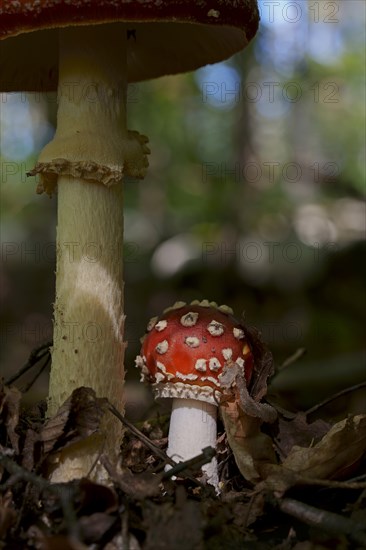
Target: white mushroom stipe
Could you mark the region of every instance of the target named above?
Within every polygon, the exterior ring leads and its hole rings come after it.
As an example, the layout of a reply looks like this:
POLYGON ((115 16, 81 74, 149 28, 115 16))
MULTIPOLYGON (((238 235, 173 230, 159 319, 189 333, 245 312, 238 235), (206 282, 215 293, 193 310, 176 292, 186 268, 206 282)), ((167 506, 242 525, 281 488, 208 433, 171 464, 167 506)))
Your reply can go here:
MULTIPOLYGON (((217 431, 216 427, 217 407, 214 405, 192 399, 174 399, 172 409, 169 432, 169 443, 167 451, 168 456, 176 462, 184 461, 192 458, 202 453, 202 449, 209 446, 216 448, 216 443, 217 431)), ((215 487, 217 494, 219 493, 219 483, 216 456, 209 463, 205 464, 202 468, 203 473, 207 476, 207 482, 215 487)), ((165 470, 169 470, 172 466, 167 466, 165 470)))

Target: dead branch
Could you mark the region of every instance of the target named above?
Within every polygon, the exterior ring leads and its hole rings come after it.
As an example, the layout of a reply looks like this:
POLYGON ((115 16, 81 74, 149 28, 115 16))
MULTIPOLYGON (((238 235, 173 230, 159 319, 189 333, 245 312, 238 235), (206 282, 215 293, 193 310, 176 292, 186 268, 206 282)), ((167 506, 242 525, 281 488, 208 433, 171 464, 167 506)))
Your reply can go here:
POLYGON ((301 358, 305 355, 307 351, 306 348, 298 348, 293 354, 285 359, 282 364, 277 367, 276 370, 278 372, 284 369, 298 361, 301 358))
POLYGON ((178 474, 185 470, 193 468, 199 468, 210 461, 215 456, 216 452, 212 447, 205 447, 202 451, 202 453, 186 461, 177 463, 170 469, 163 474, 162 479, 168 478, 178 474))
POLYGON ((124 417, 118 411, 112 404, 108 402, 108 407, 111 413, 115 415, 121 422, 123 424, 143 443, 157 456, 167 463, 171 465, 177 464, 163 451, 158 447, 146 436, 137 428, 124 417))
POLYGON ((361 383, 351 386, 340 391, 325 399, 319 403, 308 409, 304 414, 307 416, 312 414, 329 403, 339 398, 340 397, 363 388, 364 387, 366 387, 366 381, 361 382, 361 383))
POLYGON ((309 525, 330 533, 341 534, 346 535, 356 543, 366 547, 366 534, 364 530, 364 526, 353 520, 325 510, 319 509, 299 501, 289 498, 284 498, 277 501, 277 505, 281 511, 309 525))
POLYGON ((42 357, 45 357, 45 360, 38 371, 28 383, 21 391, 24 393, 28 392, 29 390, 33 385, 42 373, 50 363, 51 361, 51 357, 50 352, 46 353, 41 357, 40 356, 39 361, 40 361, 42 357))
POLYGON ((50 355, 50 348, 54 342, 50 341, 52 342, 47 342, 36 348, 32 351, 27 362, 15 374, 10 377, 5 381, 5 385, 9 385, 17 380, 47 355, 50 355))

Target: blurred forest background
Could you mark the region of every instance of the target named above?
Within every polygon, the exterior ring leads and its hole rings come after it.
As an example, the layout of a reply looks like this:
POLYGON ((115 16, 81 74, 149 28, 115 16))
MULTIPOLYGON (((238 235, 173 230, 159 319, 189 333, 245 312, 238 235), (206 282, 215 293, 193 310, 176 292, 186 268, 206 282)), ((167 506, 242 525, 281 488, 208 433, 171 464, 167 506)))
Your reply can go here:
MULTIPOLYGON (((144 181, 125 181, 125 294, 129 414, 138 418, 136 407, 142 388, 133 365, 148 319, 177 300, 207 299, 230 305, 239 317, 244 311, 246 322, 260 328, 279 365, 299 348, 306 348, 306 355, 276 376, 273 389, 285 397, 287 406, 306 408, 336 391, 365 378, 365 10, 363 0, 280 2, 260 2, 261 22, 259 33, 249 48, 228 61, 187 74, 130 85, 128 96, 128 127, 150 136, 150 168, 144 181)), ((54 94, 2 94, 1 99, 1 327, 1 375, 7 378, 24 364, 33 348, 52 338, 52 306, 54 292, 56 209, 57 199, 35 195, 36 180, 26 177, 43 145, 53 136, 56 117, 56 98, 54 94)), ((359 410, 365 397, 361 393, 335 402, 335 412, 344 416, 345 411, 359 410)), ((46 396, 48 379, 45 373, 29 391, 29 403, 46 396)))

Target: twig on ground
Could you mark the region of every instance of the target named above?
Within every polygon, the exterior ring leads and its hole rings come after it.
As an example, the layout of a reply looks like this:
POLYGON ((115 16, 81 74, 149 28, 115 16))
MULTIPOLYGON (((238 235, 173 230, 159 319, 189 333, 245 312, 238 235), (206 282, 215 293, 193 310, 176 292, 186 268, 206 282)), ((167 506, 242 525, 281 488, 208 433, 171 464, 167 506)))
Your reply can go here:
POLYGON ((304 414, 307 416, 312 414, 329 403, 339 398, 340 397, 363 388, 366 387, 366 381, 361 382, 361 383, 351 386, 340 391, 325 399, 319 403, 308 409, 304 414))
POLYGON ((5 381, 5 385, 9 385, 13 383, 40 361, 44 357, 50 354, 49 348, 52 346, 53 342, 47 342, 36 348, 32 351, 26 364, 18 370, 15 374, 10 377, 5 381))
POLYGON ((172 468, 163 473, 162 479, 168 478, 178 474, 187 469, 195 468, 199 468, 210 461, 214 457, 216 453, 213 447, 205 447, 202 451, 202 453, 194 457, 183 462, 176 463, 172 468))
POLYGON ((293 354, 285 359, 282 364, 277 367, 275 370, 280 371, 296 362, 302 357, 306 354, 306 348, 298 348, 293 354))
POLYGON ((111 412, 142 442, 150 449, 153 453, 164 461, 171 465, 175 465, 176 463, 166 455, 167 454, 158 447, 146 436, 137 428, 124 417, 118 411, 112 404, 108 402, 108 407, 111 412))
POLYGON ((318 486, 326 488, 340 489, 355 490, 366 489, 366 482, 344 481, 331 480, 314 478, 309 477, 305 476, 299 475, 298 480, 298 485, 304 484, 318 486))
MULTIPOLYGON (((153 453, 164 461, 164 463, 174 467, 168 471, 171 472, 178 465, 162 450, 158 447, 146 436, 137 428, 119 413, 119 412, 112 404, 108 402, 108 407, 111 413, 115 415, 136 437, 150 449, 153 453)), ((186 476, 189 480, 202 487, 202 484, 195 478, 189 474, 185 474, 185 478, 186 476)), ((172 473, 170 473, 170 475, 175 475, 172 473)), ((186 469, 185 465, 183 469, 186 469)), ((178 463, 181 464, 186 464, 184 463, 178 463)))
POLYGON ((48 352, 41 357, 46 357, 45 361, 44 362, 37 373, 35 375, 28 383, 25 387, 21 389, 22 393, 26 393, 33 385, 45 369, 50 363, 51 359, 50 353, 48 352))
POLYGON ((366 533, 363 525, 349 518, 325 510, 319 509, 291 498, 284 498, 276 501, 277 505, 281 511, 309 525, 330 533, 346 535, 356 543, 366 547, 366 533))

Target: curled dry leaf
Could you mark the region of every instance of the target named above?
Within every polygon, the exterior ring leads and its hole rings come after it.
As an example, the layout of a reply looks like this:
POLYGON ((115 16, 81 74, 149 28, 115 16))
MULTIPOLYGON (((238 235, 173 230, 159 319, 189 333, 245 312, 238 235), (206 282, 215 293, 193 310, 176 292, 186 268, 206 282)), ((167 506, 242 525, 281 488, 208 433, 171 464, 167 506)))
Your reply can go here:
POLYGON ((298 445, 302 447, 307 447, 316 443, 328 432, 331 427, 330 424, 320 419, 315 420, 314 422, 308 423, 306 413, 300 412, 290 421, 280 417, 278 423, 278 434, 276 438, 276 445, 281 457, 285 458, 290 452, 294 445, 298 445))
POLYGON ((64 402, 55 415, 46 422, 40 433, 40 438, 43 443, 43 449, 45 454, 68 447, 68 446, 84 439, 97 432, 104 412, 104 407, 106 403, 105 399, 96 397, 95 391, 90 388, 80 387, 73 391, 70 397, 64 402))
POLYGON ((246 327, 246 333, 254 358, 254 366, 249 388, 251 397, 258 402, 267 394, 267 385, 269 378, 275 373, 273 358, 272 354, 262 339, 260 331, 254 327, 246 327))
POLYGON ((240 471, 246 480, 255 483, 262 479, 262 468, 264 464, 277 462, 271 438, 262 432, 260 428, 263 422, 274 422, 277 418, 277 414, 274 408, 269 404, 259 402, 267 392, 267 380, 274 372, 272 355, 260 338, 260 334, 255 328, 247 329, 252 351, 254 356, 254 366, 249 393, 242 369, 235 363, 228 361, 220 378, 221 385, 224 389, 224 395, 220 408, 229 444, 234 454, 235 460, 240 471))
POLYGON ((231 403, 227 402, 221 408, 221 412, 229 444, 234 454, 235 460, 241 473, 246 480, 255 483, 262 479, 262 471, 265 464, 276 462, 276 457, 273 449, 271 437, 261 432, 260 427, 262 422, 260 418, 256 418, 244 413, 236 403, 231 403))
POLYGON ((295 445, 281 465, 266 465, 264 469, 266 478, 263 486, 282 493, 294 485, 311 484, 312 480, 328 480, 341 479, 356 467, 366 451, 366 415, 355 415, 343 420, 335 424, 317 444, 307 447, 302 447, 295 445))
POLYGON ((357 463, 366 451, 366 415, 352 416, 335 424, 323 438, 315 446, 306 448, 295 446, 282 464, 284 468, 290 469, 306 476, 321 479, 331 479, 342 478, 344 472, 357 463))

